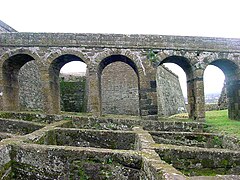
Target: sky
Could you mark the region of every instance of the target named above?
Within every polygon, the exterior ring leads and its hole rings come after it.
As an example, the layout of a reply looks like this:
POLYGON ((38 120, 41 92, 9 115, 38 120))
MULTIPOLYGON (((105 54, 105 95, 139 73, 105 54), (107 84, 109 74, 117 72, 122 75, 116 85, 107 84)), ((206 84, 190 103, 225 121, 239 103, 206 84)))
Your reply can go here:
MULTIPOLYGON (((235 38, 240 38, 240 25, 239 21, 240 13, 240 0, 119 0, 56 0, 1 0, 0 5, 1 9, 0 14, 0 19, 15 29, 20 32, 58 32, 81 33, 103 33, 126 34, 149 34, 170 35, 193 36, 222 37, 235 38)), ((216 90, 219 84, 223 84, 222 72, 217 68, 210 68, 209 73, 205 72, 205 74, 209 74, 206 79, 215 79, 210 83, 205 81, 205 87, 209 93, 216 90), (219 79, 216 81, 216 76, 219 79)), ((74 69, 73 66, 69 69, 74 69)))

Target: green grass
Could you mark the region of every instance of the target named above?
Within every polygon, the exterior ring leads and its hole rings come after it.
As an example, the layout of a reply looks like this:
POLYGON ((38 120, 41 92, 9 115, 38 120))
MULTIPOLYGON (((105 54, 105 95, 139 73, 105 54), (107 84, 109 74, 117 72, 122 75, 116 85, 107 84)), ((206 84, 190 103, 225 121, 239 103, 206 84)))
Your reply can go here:
POLYGON ((210 126, 210 127, 206 128, 211 132, 219 133, 221 134, 225 134, 236 137, 239 139, 240 139, 240 119, 239 121, 233 120, 228 119, 228 114, 227 110, 221 110, 217 111, 207 111, 206 114, 206 124, 210 126))

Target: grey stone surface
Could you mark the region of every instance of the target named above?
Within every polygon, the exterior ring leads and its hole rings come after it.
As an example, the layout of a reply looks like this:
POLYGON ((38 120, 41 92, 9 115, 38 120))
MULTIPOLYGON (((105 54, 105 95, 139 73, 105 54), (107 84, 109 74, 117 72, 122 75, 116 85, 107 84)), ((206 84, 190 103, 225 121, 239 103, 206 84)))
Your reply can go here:
POLYGON ((157 75, 156 75, 158 102, 158 115, 161 116, 169 116, 175 114, 182 113, 186 112, 186 109, 183 95, 179 81, 178 76, 171 72, 170 70, 163 66, 159 66, 157 69, 157 75))
POLYGON ((18 46, 20 47, 25 46, 36 47, 34 46, 57 47, 65 46, 70 47, 90 47, 88 46, 97 47, 112 47, 139 48, 144 48, 149 49, 153 48, 168 49, 172 49, 179 50, 179 49, 205 51, 211 51, 234 52, 239 52, 240 48, 240 40, 232 38, 201 37, 181 36, 152 35, 132 34, 134 35, 122 34, 87 34, 59 33, 2 33, 0 39, 0 43, 4 46, 18 46))
POLYGON ((102 109, 104 114, 117 114, 138 115, 139 113, 139 100, 138 81, 138 77, 137 75, 131 67, 127 64, 123 62, 115 62, 105 67, 105 68, 102 73, 101 80, 101 85, 102 109))
POLYGON ((87 106, 87 93, 86 84, 87 84, 85 75, 80 75, 72 74, 74 75, 64 74, 60 74, 60 95, 61 101, 60 99, 61 107, 61 111, 74 112, 86 112, 87 106))
POLYGON ((35 63, 34 61, 31 61, 27 63, 20 69, 19 74, 19 94, 20 108, 23 110, 42 110, 43 108, 43 102, 42 83, 40 77, 40 73, 38 67, 35 63))
POLYGON ((99 117, 102 113, 102 106, 100 76, 105 67, 111 63, 119 61, 115 58, 121 56, 120 61, 125 63, 132 67, 138 75, 139 106, 137 108, 140 116, 156 116, 158 112, 157 93, 154 82, 156 79, 156 66, 166 62, 174 63, 180 66, 186 72, 188 91, 189 117, 195 120, 204 121, 205 117, 204 87, 203 76, 205 68, 209 65, 214 65, 220 68, 225 73, 227 81, 227 87, 229 118, 234 119, 239 119, 240 115, 239 92, 240 87, 239 83, 240 39, 221 38, 199 37, 167 36, 156 35, 90 34, 51 33, 1 33, 0 38, 0 45, 1 71, 0 78, 1 85, 0 89, 3 93, 1 107, 1 109, 8 110, 20 110, 18 79, 17 73, 23 65, 33 59, 37 62, 38 69, 40 70, 40 78, 42 82, 43 106, 43 111, 50 113, 60 113, 60 95, 58 79, 59 71, 62 66, 68 62, 77 60, 85 62, 89 71, 87 78, 89 80, 87 86, 88 91, 87 110, 99 117), (156 55, 158 62, 151 63, 148 58, 148 54, 152 49, 156 55))

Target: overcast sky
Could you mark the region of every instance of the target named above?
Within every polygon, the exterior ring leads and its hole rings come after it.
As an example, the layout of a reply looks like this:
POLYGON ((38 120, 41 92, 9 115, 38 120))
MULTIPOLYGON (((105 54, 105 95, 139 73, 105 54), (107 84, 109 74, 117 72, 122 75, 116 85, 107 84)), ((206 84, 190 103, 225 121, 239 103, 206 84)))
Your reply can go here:
MULTIPOLYGON (((18 31, 23 32, 60 32, 83 33, 110 33, 133 34, 150 34, 171 35, 194 36, 225 37, 236 38, 240 38, 240 0, 150 0, 122 0, 120 1, 114 0, 36 0, 0 0, 0 19, 14 28, 18 31)), ((214 78, 214 82, 204 84, 209 91, 214 91, 218 85, 222 83, 224 76, 215 68, 210 70, 209 76, 214 78)))

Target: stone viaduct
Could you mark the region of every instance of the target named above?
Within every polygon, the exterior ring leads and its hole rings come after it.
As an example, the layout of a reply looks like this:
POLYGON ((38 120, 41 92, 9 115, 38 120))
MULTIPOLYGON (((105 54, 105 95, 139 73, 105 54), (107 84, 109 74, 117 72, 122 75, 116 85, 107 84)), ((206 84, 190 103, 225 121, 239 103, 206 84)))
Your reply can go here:
POLYGON ((189 117, 199 121, 204 120, 205 116, 204 91, 203 75, 206 67, 211 64, 217 66, 225 73, 227 85, 227 93, 229 101, 229 117, 232 119, 240 119, 240 76, 239 72, 240 52, 240 39, 211 38, 201 37, 168 36, 152 35, 129 35, 107 34, 76 34, 54 33, 0 33, 0 85, 2 106, 2 110, 11 111, 15 111, 19 110, 19 97, 18 74, 21 67, 26 63, 30 61, 35 61, 39 70, 39 75, 42 83, 43 103, 44 101, 43 111, 47 113, 59 113, 60 109, 59 80, 58 82, 60 68, 70 61, 81 61, 87 64, 87 75, 88 97, 87 103, 88 111, 98 116, 101 115, 102 110, 101 105, 101 75, 105 67, 113 62, 120 61, 125 63, 131 67, 135 72, 138 80, 139 98, 139 107, 137 107, 140 116, 144 116, 157 115, 156 70, 157 66, 167 62, 175 63, 181 67, 185 71, 187 78, 189 113, 189 117), (154 63, 149 62, 147 57, 150 49, 157 55, 159 61, 154 63))

